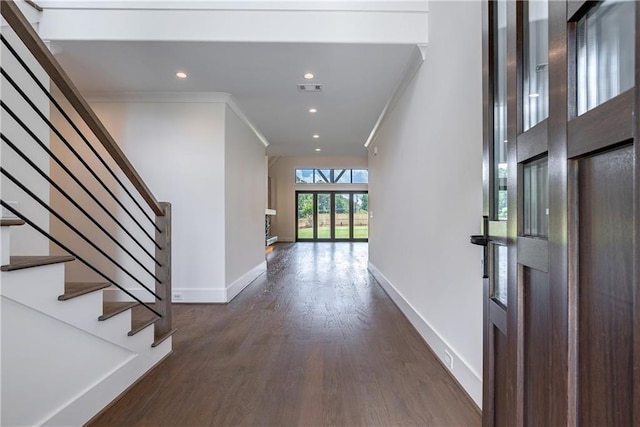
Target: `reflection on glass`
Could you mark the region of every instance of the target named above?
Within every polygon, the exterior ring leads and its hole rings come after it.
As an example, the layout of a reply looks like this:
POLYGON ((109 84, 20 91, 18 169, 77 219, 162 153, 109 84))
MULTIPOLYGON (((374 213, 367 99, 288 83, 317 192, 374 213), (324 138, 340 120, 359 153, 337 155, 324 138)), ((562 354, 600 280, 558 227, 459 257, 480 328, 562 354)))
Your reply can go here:
POLYGON ((635 22, 634 1, 618 0, 606 0, 594 7, 577 23, 577 92, 578 116, 629 89, 634 86, 635 22))
POLYGON ((334 173, 334 182, 337 183, 351 183, 351 170, 349 169, 337 169, 333 171, 334 173))
POLYGON ((368 183, 368 170, 358 170, 354 169, 353 171, 352 169, 352 183, 356 184, 357 183, 368 183))
POLYGON ((314 170, 312 169, 296 169, 296 183, 313 183, 314 175, 314 170))
POLYGON ((350 239, 350 199, 351 194, 335 194, 335 239, 350 239))
POLYGON ((523 131, 527 130, 548 117, 548 103, 549 99, 548 84, 548 0, 529 0, 526 8, 528 17, 525 21, 526 28, 525 33, 523 58, 524 62, 523 91, 523 131))
POLYGON ((329 169, 316 169, 315 172, 315 183, 331 183, 331 172, 333 172, 329 169))
POLYGON ((354 212, 353 217, 354 224, 353 239, 368 239, 368 194, 354 194, 353 208, 354 212))
POLYGON ((548 236, 548 160, 545 158, 524 165, 524 226, 523 232, 525 236, 544 237, 548 236))
POLYGON ((330 203, 331 195, 329 194, 321 194, 321 193, 317 195, 317 239, 331 239, 331 201, 330 203))
POLYGON ((313 221, 314 207, 313 194, 307 193, 299 193, 297 203, 297 223, 298 239, 313 239, 313 221))
POLYGON ((492 298, 506 307, 507 305, 507 289, 508 285, 507 276, 507 246, 493 244, 493 257, 494 263, 493 274, 493 287, 492 298))
POLYGON ((493 165, 492 169, 494 185, 494 199, 495 219, 502 220, 507 220, 507 152, 507 109, 506 58, 507 54, 506 43, 506 25, 507 19, 506 0, 499 0, 494 3, 496 16, 494 31, 494 41, 495 47, 494 66, 494 121, 493 156, 493 165))

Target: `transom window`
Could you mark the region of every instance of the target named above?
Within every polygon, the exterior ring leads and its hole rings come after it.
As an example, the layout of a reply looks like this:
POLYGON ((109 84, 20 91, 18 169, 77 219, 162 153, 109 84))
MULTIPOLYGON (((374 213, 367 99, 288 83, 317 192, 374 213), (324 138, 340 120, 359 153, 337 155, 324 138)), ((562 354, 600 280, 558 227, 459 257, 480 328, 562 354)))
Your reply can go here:
POLYGON ((368 170, 364 169, 296 169, 295 174, 295 184, 368 184, 368 170))

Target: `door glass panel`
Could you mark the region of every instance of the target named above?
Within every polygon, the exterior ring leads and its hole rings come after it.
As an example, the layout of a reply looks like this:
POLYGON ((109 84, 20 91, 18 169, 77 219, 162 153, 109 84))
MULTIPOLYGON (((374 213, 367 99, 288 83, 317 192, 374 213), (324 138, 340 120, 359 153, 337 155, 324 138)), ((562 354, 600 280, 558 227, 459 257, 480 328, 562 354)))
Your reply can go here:
POLYGON ((590 10, 577 24, 577 90, 578 116, 629 89, 634 86, 635 24, 634 1, 618 0, 606 0, 590 10))
POLYGON ((318 226, 317 231, 317 239, 331 239, 331 194, 325 194, 319 193, 317 196, 317 222, 318 226))
POLYGON ((313 230, 313 221, 314 207, 313 194, 309 193, 299 193, 297 203, 297 223, 298 239, 314 239, 313 230))
POLYGON ((507 247, 502 245, 494 244, 492 245, 493 255, 493 284, 491 297, 505 307, 507 306, 507 260, 507 247))
POLYGON ((530 0, 527 4, 527 18, 525 22, 523 62, 524 60, 523 97, 523 131, 527 130, 548 117, 548 105, 549 101, 548 92, 548 0, 530 0))
POLYGON ((548 237, 548 159, 544 158, 524 165, 523 189, 524 211, 523 215, 524 223, 523 235, 527 236, 542 237, 548 237))
POLYGON ((350 194, 347 193, 343 194, 339 193, 335 195, 335 239, 350 239, 350 194))
POLYGON ((494 127, 492 172, 494 185, 494 218, 500 220, 507 220, 507 214, 507 110, 506 59, 507 54, 506 45, 506 31, 507 13, 505 0, 498 0, 495 4, 496 15, 494 33, 495 52, 494 59, 494 127))
POLYGON ((368 194, 354 194, 354 200, 353 205, 354 213, 353 218, 354 224, 353 239, 368 239, 368 194))

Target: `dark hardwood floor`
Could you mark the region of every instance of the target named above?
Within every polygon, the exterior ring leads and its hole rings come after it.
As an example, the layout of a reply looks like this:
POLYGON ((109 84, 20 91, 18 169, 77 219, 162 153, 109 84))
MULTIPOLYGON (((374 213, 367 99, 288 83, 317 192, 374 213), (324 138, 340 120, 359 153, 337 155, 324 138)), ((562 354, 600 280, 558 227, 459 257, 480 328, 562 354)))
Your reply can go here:
POLYGON ((477 409, 431 352, 409 323, 367 271, 367 243, 300 243, 278 245, 268 257, 268 272, 259 278, 227 305, 174 305, 174 324, 179 330, 174 336, 174 353, 93 422, 91 426, 341 426, 480 426, 481 418, 477 409))

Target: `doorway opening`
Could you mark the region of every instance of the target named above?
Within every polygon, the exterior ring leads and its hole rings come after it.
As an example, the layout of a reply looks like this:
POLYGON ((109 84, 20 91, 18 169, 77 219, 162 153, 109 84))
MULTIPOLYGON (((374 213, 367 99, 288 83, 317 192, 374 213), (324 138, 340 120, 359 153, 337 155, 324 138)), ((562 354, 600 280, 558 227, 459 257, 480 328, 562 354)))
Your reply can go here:
POLYGON ((368 191, 296 191, 296 241, 368 241, 368 191))

